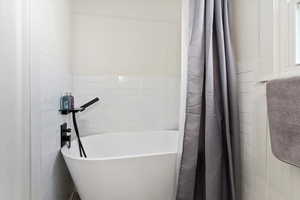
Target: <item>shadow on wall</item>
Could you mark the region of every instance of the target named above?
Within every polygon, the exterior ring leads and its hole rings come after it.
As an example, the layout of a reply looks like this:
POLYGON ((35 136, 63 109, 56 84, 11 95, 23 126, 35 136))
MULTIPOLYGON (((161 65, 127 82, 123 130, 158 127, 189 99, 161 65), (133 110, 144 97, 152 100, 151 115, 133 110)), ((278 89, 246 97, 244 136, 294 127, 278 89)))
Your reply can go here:
POLYGON ((69 200, 81 200, 77 192, 74 192, 70 198, 69 200))
POLYGON ((62 155, 60 151, 59 151, 56 156, 56 157, 52 171, 52 177, 48 177, 50 178, 57 179, 53 182, 56 183, 54 187, 53 188, 53 194, 57 194, 56 198, 54 199, 60 200, 64 200, 69 199, 70 196, 74 190, 74 185, 72 181, 71 176, 68 170, 62 155))

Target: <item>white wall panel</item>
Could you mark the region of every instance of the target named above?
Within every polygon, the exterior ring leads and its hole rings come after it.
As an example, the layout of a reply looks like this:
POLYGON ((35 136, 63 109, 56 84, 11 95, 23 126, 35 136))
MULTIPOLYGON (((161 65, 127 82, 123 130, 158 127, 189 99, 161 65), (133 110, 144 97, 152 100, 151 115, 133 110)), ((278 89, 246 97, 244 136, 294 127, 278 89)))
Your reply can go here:
POLYGON ((1 113, 0 120, 1 135, 0 156, 0 161, 1 165, 0 170, 0 199, 20 200, 22 198, 26 199, 28 198, 25 187, 26 180, 25 179, 28 167, 26 166, 25 155, 25 132, 22 128, 23 126, 23 103, 23 99, 20 95, 23 90, 22 83, 22 68, 21 64, 22 52, 21 36, 22 32, 21 28, 22 22, 20 15, 22 12, 22 3, 17 0, 0 0, 0 60, 0 89, 2 92, 0 100, 0 109, 1 113))
POLYGON ((68 119, 62 116, 58 113, 60 96, 65 92, 71 90, 71 85, 70 50, 70 2, 67 0, 31 0, 30 14, 30 49, 31 83, 31 117, 32 161, 32 200, 66 200, 70 194, 73 188, 71 180, 60 152, 60 124, 68 119))
POLYGON ((275 158, 271 151, 266 102, 266 92, 265 83, 259 82, 269 78, 299 74, 296 66, 290 64, 294 56, 292 56, 294 49, 291 44, 295 43, 295 37, 291 37, 292 24, 289 20, 292 9, 288 2, 293 3, 296 1, 274 0, 256 1, 240 0, 234 1, 234 20, 235 46, 237 54, 239 73, 238 73, 240 89, 241 137, 242 151, 242 176, 243 200, 251 200, 255 199, 264 200, 295 200, 300 198, 300 192, 296 188, 300 187, 299 183, 300 177, 300 169, 282 162, 275 158), (249 44, 250 38, 253 44, 249 44))

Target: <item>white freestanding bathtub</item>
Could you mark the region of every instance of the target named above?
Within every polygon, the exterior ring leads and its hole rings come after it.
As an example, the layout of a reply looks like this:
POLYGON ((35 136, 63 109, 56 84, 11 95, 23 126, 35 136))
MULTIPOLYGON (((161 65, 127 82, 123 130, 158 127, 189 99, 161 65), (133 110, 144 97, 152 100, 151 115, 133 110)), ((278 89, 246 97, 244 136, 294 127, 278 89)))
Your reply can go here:
POLYGON ((178 139, 178 132, 174 131, 158 131, 154 132, 133 132, 111 133, 85 137, 81 139, 88 157, 87 159, 80 158, 79 154, 77 141, 73 141, 70 150, 65 146, 61 150, 77 189, 82 200, 173 200, 175 182, 178 139))

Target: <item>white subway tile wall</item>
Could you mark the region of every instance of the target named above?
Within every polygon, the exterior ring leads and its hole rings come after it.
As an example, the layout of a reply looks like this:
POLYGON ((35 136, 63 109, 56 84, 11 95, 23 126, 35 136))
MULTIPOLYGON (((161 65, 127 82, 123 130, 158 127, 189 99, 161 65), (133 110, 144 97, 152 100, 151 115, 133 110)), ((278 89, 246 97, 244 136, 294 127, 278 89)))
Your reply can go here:
POLYGON ((78 106, 97 96, 101 99, 99 103, 84 113, 80 114, 79 119, 80 129, 83 135, 97 134, 106 132, 123 131, 156 130, 177 130, 179 125, 181 61, 181 0, 150 1, 146 0, 73 0, 72 5, 72 18, 71 45, 73 80, 73 92, 78 106))
POLYGON ((130 130, 134 131, 145 130, 178 130, 179 115, 180 87, 180 79, 168 77, 140 77, 118 76, 74 76, 73 81, 73 91, 76 101, 76 105, 79 106, 89 100, 97 96, 100 98, 100 102, 92 108, 80 115, 79 119, 80 127, 83 135, 97 134, 105 132, 124 131, 130 130))

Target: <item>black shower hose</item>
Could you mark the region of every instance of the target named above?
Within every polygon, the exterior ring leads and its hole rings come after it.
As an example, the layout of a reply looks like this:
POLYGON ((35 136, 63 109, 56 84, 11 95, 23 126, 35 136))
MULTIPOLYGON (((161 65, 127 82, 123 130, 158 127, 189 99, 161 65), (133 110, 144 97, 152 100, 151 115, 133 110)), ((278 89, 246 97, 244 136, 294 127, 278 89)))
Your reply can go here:
POLYGON ((72 112, 72 115, 73 123, 75 131, 78 141, 79 150, 80 154, 80 158, 81 157, 85 156, 83 157, 87 158, 87 156, 84 148, 81 141, 79 132, 76 118, 76 112, 74 112, 76 111, 72 112))

